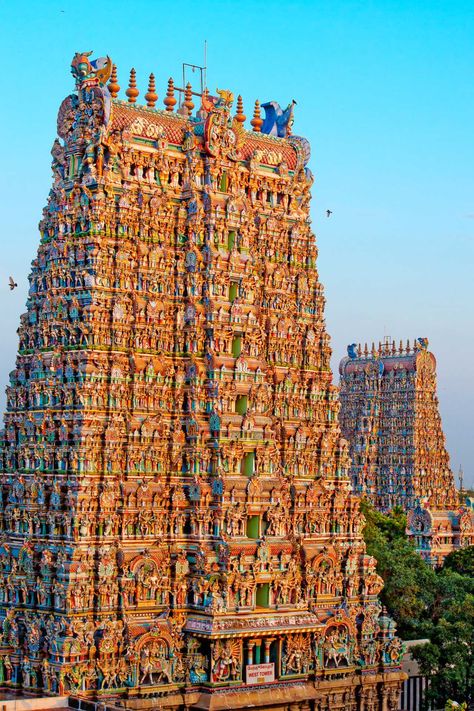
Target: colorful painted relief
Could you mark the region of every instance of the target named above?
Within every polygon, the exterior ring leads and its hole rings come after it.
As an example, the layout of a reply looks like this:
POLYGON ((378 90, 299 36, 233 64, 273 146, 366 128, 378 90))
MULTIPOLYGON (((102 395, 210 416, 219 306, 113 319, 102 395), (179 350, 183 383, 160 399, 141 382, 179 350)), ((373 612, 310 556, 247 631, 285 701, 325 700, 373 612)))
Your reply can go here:
POLYGON ((350 445, 351 475, 354 492, 368 497, 378 509, 385 512, 400 505, 408 514, 408 532, 422 556, 434 565, 440 564, 451 550, 474 543, 474 516, 467 508, 460 506, 443 434, 436 390, 436 359, 428 349, 428 339, 419 337, 411 346, 408 341, 405 347, 388 341, 371 350, 352 344, 348 347, 348 355, 340 363, 341 387, 341 429, 350 445))
POLYGON ((349 456, 339 428, 337 390, 331 380, 329 339, 324 326, 324 298, 316 267, 317 251, 309 220, 311 178, 308 141, 290 134, 293 111, 275 112, 278 129, 263 133, 258 101, 248 133, 240 96, 232 116, 232 92, 202 93, 197 114, 193 115, 195 92, 185 86, 178 111, 175 85, 169 80, 163 110, 157 109, 155 79, 151 76, 145 106, 136 105, 139 89, 132 69, 126 102, 118 99, 117 71, 108 58, 91 61, 87 53, 75 55, 72 67, 77 89, 61 104, 52 155, 53 183, 40 225, 41 242, 32 266, 27 312, 21 317, 17 363, 10 377, 2 454, 0 520, 2 529, 0 555, 1 670, 4 686, 96 698, 166 696, 182 694, 181 708, 206 703, 205 695, 233 691, 233 708, 247 707, 249 689, 256 693, 255 707, 284 704, 297 688, 302 708, 334 709, 396 710, 400 682, 400 644, 377 599, 382 584, 360 534, 363 521, 348 476, 349 456))

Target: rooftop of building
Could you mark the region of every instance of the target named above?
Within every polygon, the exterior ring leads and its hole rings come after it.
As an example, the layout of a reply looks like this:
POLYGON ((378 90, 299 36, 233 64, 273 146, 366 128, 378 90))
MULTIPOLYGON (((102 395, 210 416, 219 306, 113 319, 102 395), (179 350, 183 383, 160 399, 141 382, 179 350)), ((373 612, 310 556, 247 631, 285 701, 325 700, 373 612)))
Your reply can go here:
POLYGON ((274 168, 280 168, 277 172, 292 171, 309 161, 309 144, 305 139, 292 135, 295 101, 282 108, 278 102, 272 101, 261 103, 255 100, 250 131, 245 128, 246 118, 241 95, 234 103, 234 94, 229 90, 216 89, 215 97, 203 85, 197 90, 188 83, 182 87, 176 86, 172 78, 168 80, 166 89, 163 93, 163 108, 159 108, 159 100, 154 74, 149 74, 148 87, 141 104, 135 69, 131 70, 124 98, 120 98, 117 67, 108 56, 90 61, 88 53, 77 53, 73 59, 71 67, 78 89, 95 90, 96 86, 103 96, 105 121, 108 131, 128 131, 145 142, 163 140, 172 145, 182 146, 188 132, 193 132, 197 146, 209 147, 209 124, 208 117, 223 108, 226 120, 213 126, 215 133, 232 130, 236 137, 229 136, 230 147, 233 151, 233 160, 247 161, 254 157, 258 163, 274 168))
MULTIPOLYGON (((203 143, 203 120, 195 116, 188 116, 174 112, 133 104, 114 98, 111 120, 112 124, 112 130, 129 130, 132 134, 146 139, 163 138, 172 145, 181 146, 184 140, 186 131, 189 126, 190 120, 194 125, 194 132, 197 137, 197 141, 203 143)), ((244 139, 240 148, 239 159, 247 161, 254 156, 256 152, 262 152, 261 161, 271 166, 277 166, 284 160, 289 171, 296 169, 297 155, 295 146, 285 138, 273 136, 257 132, 244 130, 244 139)))
POLYGON ((401 370, 414 372, 417 368, 417 362, 421 353, 427 353, 432 361, 433 368, 437 367, 434 355, 428 351, 428 339, 419 337, 411 342, 407 340, 405 346, 401 339, 398 346, 394 340, 386 338, 378 343, 378 348, 373 341, 370 348, 367 343, 363 345, 354 343, 347 345, 347 356, 341 359, 339 369, 340 375, 344 376, 356 372, 367 371, 367 365, 372 364, 378 369, 380 375, 392 371, 401 370))

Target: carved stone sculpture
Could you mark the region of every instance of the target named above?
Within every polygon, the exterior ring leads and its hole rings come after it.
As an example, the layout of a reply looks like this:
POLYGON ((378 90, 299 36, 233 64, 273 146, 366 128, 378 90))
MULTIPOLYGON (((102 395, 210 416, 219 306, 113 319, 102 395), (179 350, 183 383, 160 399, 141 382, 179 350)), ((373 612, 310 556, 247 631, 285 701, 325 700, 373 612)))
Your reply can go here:
POLYGON ((246 685, 275 682, 272 707, 289 696, 288 685, 297 684, 302 698, 314 699, 315 683, 329 708, 335 688, 346 687, 346 708, 357 709, 363 666, 371 665, 363 687, 371 686, 380 710, 384 689, 399 690, 402 677, 393 647, 379 651, 379 588, 361 539, 361 515, 347 475, 349 460, 337 423, 338 401, 330 370, 330 349, 324 323, 324 296, 316 268, 317 250, 309 219, 311 176, 307 141, 289 134, 289 113, 282 124, 285 137, 262 134, 258 106, 249 132, 245 130, 241 98, 232 117, 232 92, 221 90, 217 98, 203 91, 197 117, 192 112, 195 93, 187 86, 177 113, 174 83, 170 80, 163 110, 157 109, 154 77, 142 107, 133 70, 125 101, 118 99, 117 72, 108 58, 92 61, 85 52, 72 60, 77 89, 60 106, 53 156, 53 185, 40 224, 40 245, 32 266, 26 314, 20 318, 18 360, 11 374, 2 444, 0 483, 1 666, 4 682, 51 694, 76 694, 97 699, 193 693, 192 699, 234 688, 233 707, 247 707, 246 685))

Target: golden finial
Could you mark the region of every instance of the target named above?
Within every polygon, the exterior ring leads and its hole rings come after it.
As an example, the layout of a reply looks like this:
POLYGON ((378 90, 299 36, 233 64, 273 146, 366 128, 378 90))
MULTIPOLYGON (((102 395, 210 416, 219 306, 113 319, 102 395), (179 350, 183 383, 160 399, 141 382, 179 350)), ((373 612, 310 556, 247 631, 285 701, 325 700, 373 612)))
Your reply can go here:
POLYGON ((364 356, 367 357, 368 353, 368 347, 366 342, 364 345, 364 356))
POLYGON ((408 354, 410 351, 410 346, 409 339, 407 339, 406 346, 406 353, 408 354))
POLYGON ((155 79, 153 72, 149 76, 148 90, 144 97, 146 101, 149 108, 154 108, 158 97, 156 92, 155 79))
POLYGON ((371 352, 372 356, 375 356, 375 345, 373 341, 372 343, 371 352))
POLYGON ((172 78, 168 79, 168 84, 166 96, 164 100, 164 103, 166 107, 166 110, 172 112, 176 103, 176 99, 174 95, 174 82, 172 78))
POLYGON ((130 72, 129 85, 128 90, 127 88, 126 94, 128 97, 128 103, 134 104, 139 94, 139 91, 136 86, 136 71, 133 67, 130 72))
POLYGON ((184 99, 183 105, 187 111, 187 115, 191 115, 194 108, 194 104, 192 98, 192 85, 188 82, 185 88, 184 99))
POLYGON ((113 64, 110 80, 108 84, 108 88, 112 99, 117 98, 120 88, 118 81, 117 72, 117 68, 116 64, 113 64))
POLYGON ((245 123, 246 117, 243 111, 243 102, 242 97, 240 94, 237 99, 237 108, 235 116, 235 120, 241 124, 245 123))
POLYGON ((253 118, 250 122, 255 132, 261 132, 261 128, 263 124, 263 120, 261 118, 260 109, 260 105, 259 100, 256 100, 255 103, 253 118))
POLYGON ((402 340, 400 340, 399 349, 399 354, 402 354, 403 352, 403 344, 402 340))
POLYGON ((358 357, 361 357, 362 353, 362 350, 360 342, 358 345, 357 352, 358 357))

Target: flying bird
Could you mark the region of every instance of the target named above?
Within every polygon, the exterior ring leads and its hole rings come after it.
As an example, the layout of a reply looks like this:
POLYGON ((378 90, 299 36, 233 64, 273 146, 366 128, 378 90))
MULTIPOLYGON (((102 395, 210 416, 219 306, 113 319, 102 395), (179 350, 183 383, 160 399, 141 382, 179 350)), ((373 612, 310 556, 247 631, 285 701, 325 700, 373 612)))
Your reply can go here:
POLYGON ((329 218, 331 216, 332 212, 331 210, 327 209, 326 212, 327 217, 329 218))
POLYGON ((10 275, 9 280, 9 287, 12 292, 18 285, 10 275))

